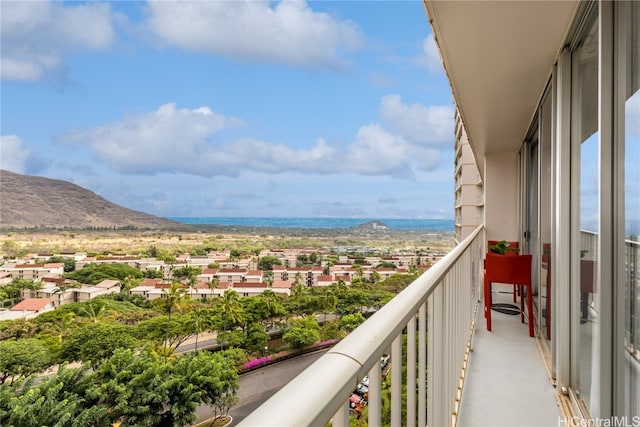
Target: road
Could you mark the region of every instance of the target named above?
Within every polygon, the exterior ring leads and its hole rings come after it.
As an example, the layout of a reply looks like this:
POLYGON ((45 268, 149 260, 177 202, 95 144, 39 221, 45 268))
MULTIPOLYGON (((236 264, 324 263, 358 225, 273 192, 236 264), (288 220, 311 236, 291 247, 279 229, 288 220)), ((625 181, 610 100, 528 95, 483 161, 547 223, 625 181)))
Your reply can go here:
MULTIPOLYGON (((238 393, 239 401, 232 409, 229 414, 233 419, 231 426, 236 425, 255 409, 326 352, 329 349, 326 349, 293 358, 241 375, 239 379, 240 387, 238 393)), ((210 407, 206 406, 201 406, 196 411, 199 422, 212 417, 212 412, 210 407)))

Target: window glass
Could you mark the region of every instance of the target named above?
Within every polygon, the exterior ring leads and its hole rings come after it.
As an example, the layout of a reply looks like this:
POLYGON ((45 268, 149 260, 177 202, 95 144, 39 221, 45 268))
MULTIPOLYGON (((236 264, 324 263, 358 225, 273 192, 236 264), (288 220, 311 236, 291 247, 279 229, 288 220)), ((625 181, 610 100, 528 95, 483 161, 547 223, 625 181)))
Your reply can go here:
POLYGON ((577 341, 572 382, 578 395, 592 411, 592 416, 599 416, 594 412, 598 405, 597 399, 598 381, 598 350, 599 341, 597 325, 599 321, 599 296, 597 279, 599 226, 599 197, 600 187, 598 109, 598 65, 599 38, 597 14, 593 13, 572 56, 572 79, 573 83, 572 100, 573 109, 572 120, 572 134, 579 146, 579 230, 580 253, 573 256, 579 257, 579 279, 574 284, 572 302, 579 305, 579 309, 573 311, 572 326, 573 339, 577 341))
POLYGON ((620 75, 625 86, 624 113, 624 149, 625 167, 624 180, 625 228, 625 270, 623 275, 625 299, 624 375, 625 413, 629 420, 640 418, 640 237, 640 78, 639 74, 640 52, 640 2, 631 2, 624 6, 630 8, 630 13, 625 13, 626 22, 622 23, 625 36, 623 41, 626 51, 622 60, 624 65, 620 75))

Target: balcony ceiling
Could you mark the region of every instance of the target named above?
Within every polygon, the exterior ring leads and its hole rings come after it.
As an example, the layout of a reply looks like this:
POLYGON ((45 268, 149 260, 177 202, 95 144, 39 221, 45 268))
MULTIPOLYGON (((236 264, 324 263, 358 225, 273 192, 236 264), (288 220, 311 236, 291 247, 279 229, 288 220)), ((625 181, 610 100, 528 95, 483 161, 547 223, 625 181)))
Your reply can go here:
POLYGON ((553 65, 565 40, 579 1, 440 1, 424 0, 427 12, 457 104, 465 124, 476 159, 481 170, 485 155, 493 152, 516 151, 523 141, 547 82, 553 65))

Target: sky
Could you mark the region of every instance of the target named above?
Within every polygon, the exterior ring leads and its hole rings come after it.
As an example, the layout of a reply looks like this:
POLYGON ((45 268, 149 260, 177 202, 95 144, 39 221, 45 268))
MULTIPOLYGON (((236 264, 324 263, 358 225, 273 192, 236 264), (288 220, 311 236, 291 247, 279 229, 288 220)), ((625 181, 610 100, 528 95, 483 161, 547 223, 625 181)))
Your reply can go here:
POLYGON ((118 205, 164 217, 327 217, 350 218, 453 218, 453 99, 421 1, 172 1, 60 2, 62 1, 0 1, 1 146, 0 168, 14 172, 70 181, 90 190, 118 205))

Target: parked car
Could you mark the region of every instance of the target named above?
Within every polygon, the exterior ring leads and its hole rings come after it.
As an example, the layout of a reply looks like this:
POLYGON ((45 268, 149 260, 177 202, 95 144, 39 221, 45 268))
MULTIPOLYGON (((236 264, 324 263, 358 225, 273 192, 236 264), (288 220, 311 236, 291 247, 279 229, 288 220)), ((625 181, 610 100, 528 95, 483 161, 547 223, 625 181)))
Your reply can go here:
POLYGON ((368 394, 368 386, 361 383, 361 384, 358 385, 355 391, 355 393, 359 395, 360 396, 364 397, 367 392, 368 394))
POLYGON ((382 358, 381 356, 381 368, 384 368, 388 364, 390 359, 390 355, 386 354, 383 354, 382 358))
POLYGON ((357 394, 353 393, 355 394, 352 394, 349 400, 350 402, 350 407, 353 408, 362 401, 362 397, 357 394))

